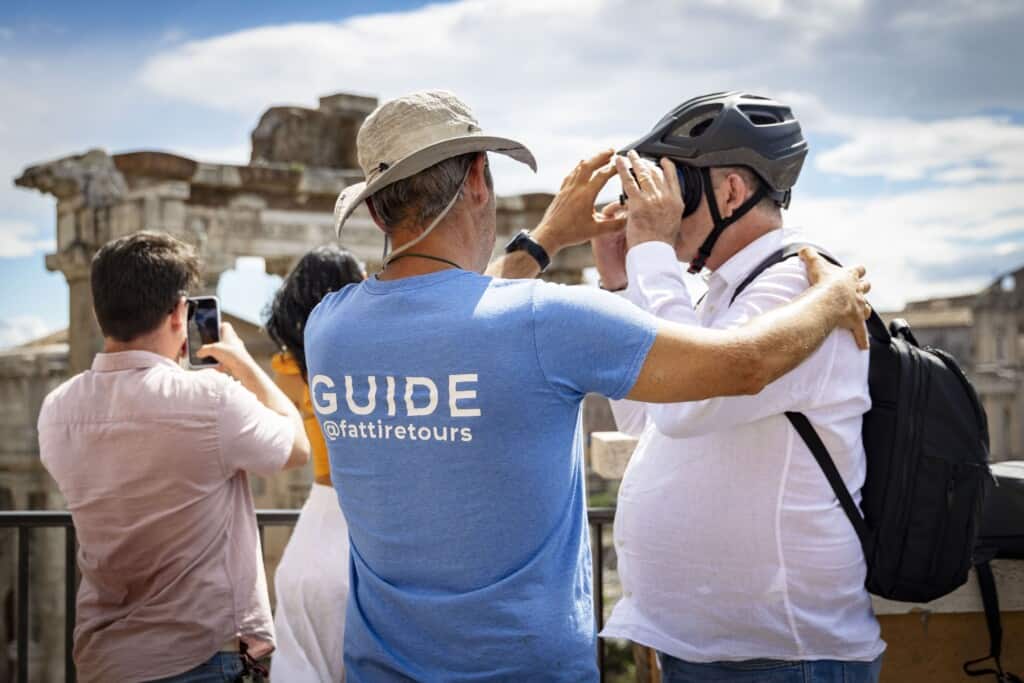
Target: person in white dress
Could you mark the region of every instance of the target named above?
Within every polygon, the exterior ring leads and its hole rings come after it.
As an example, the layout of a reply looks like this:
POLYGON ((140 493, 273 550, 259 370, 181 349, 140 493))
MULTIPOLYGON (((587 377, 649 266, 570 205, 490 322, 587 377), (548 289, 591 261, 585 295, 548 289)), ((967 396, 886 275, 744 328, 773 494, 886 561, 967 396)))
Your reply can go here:
POLYGON ((349 590, 349 548, 348 529, 331 481, 325 441, 311 407, 307 382, 303 335, 306 321, 311 311, 324 295, 365 278, 363 267, 350 253, 335 246, 322 246, 306 254, 291 271, 276 294, 264 328, 281 350, 272 360, 276 382, 300 409, 313 453, 314 482, 275 574, 277 649, 272 657, 271 679, 280 683, 323 683, 344 681, 343 648, 345 612, 349 590))

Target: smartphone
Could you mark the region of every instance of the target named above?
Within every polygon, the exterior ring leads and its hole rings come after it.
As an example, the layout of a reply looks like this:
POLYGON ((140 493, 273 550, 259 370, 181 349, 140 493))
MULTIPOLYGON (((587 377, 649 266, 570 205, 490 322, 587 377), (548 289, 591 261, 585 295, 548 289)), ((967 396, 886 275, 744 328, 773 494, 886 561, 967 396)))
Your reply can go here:
POLYGON ((220 337, 221 316, 219 302, 216 296, 202 296, 187 298, 188 311, 186 347, 189 368, 196 369, 217 365, 217 361, 211 357, 199 358, 195 354, 202 345, 218 342, 220 337))

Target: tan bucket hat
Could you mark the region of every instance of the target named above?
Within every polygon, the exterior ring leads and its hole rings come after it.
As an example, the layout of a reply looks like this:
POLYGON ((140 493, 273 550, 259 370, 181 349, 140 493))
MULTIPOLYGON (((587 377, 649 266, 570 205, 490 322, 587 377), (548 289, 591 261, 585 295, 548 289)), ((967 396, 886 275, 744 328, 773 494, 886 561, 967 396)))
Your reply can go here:
POLYGON ((335 204, 335 230, 340 235, 341 227, 354 210, 366 199, 384 187, 409 177, 447 159, 471 152, 490 151, 502 153, 537 170, 534 155, 523 144, 508 138, 485 135, 469 107, 451 92, 439 90, 417 92, 386 102, 371 113, 363 123, 357 135, 357 155, 366 180, 342 189, 335 204))

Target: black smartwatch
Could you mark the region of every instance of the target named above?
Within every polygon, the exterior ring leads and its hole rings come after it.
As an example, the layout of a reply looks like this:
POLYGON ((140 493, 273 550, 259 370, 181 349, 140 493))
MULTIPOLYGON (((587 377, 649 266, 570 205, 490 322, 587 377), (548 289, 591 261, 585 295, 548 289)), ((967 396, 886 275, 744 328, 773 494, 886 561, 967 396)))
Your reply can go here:
POLYGON ((522 230, 511 239, 505 247, 505 253, 511 253, 522 250, 526 252, 535 259, 540 268, 540 272, 544 272, 550 264, 550 257, 544 248, 531 237, 528 231, 522 230))

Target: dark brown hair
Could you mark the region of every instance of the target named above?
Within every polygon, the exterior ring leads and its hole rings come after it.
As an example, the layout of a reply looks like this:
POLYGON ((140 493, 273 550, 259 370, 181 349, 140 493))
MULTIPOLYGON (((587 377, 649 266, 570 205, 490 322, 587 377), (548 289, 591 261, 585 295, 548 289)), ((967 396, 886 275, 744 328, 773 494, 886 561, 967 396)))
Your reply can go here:
POLYGON ((193 247, 167 234, 145 231, 110 241, 95 254, 91 266, 91 284, 95 314, 103 335, 125 343, 156 329, 175 307, 180 297, 188 295, 199 283, 199 259, 193 247))

